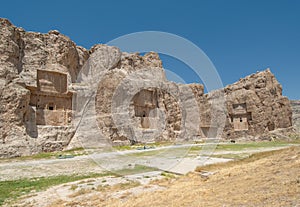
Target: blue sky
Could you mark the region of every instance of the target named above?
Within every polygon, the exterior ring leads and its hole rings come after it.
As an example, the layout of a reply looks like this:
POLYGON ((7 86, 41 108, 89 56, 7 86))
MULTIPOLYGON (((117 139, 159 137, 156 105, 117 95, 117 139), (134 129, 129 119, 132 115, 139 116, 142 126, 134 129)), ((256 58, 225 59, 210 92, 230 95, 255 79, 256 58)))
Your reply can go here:
MULTIPOLYGON (((26 1, 17 0, 1 2, 0 11, 0 16, 10 19, 15 25, 31 31, 47 32, 53 28, 68 36, 77 44, 88 48, 97 43, 105 43, 120 36, 130 33, 142 31, 162 31, 176 34, 193 42, 205 52, 214 64, 222 80, 224 85, 232 83, 247 75, 269 68, 276 76, 279 81, 283 86, 283 93, 291 99, 300 99, 300 79, 300 1, 294 0, 226 0, 164 1, 160 0, 142 1, 111 1, 84 1, 80 0, 60 1, 56 0, 48 1, 26 1)), ((162 55, 165 67, 175 72, 187 82, 199 82, 199 80, 188 67, 179 61, 162 55)))

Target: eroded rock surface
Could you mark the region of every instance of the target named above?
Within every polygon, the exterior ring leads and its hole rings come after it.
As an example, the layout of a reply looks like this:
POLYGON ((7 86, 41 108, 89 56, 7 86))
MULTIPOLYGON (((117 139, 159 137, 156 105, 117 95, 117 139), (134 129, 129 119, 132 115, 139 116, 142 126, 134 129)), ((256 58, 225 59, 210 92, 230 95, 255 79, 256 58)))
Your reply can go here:
MULTIPOLYGON (((292 112, 289 100, 282 96, 282 88, 270 70, 256 73, 222 89, 205 94, 203 84, 177 84, 166 80, 163 66, 158 54, 154 52, 150 52, 144 55, 123 52, 115 47, 99 44, 94 46, 89 50, 78 46, 67 37, 54 30, 50 31, 46 34, 25 31, 12 25, 7 19, 0 19, 0 157, 8 157, 28 155, 44 151, 51 151, 62 150, 68 147, 96 147, 104 144, 164 141, 177 141, 217 137, 228 139, 260 139, 261 135, 265 135, 275 130, 292 126, 292 112)), ((294 103, 294 111, 297 111, 297 103, 294 103)), ((294 112, 294 124, 298 119, 294 112)))
MULTIPOLYGON (((61 34, 57 31, 51 31, 47 34, 43 34, 34 32, 27 32, 20 28, 15 27, 6 19, 0 19, 0 73, 1 97, 0 101, 1 105, 0 113, 1 117, 0 124, 0 135, 2 142, 0 146, 0 157, 27 155, 43 151, 62 150, 69 141, 70 137, 74 132, 68 128, 63 130, 58 127, 52 127, 48 130, 38 130, 39 126, 34 125, 35 117, 32 123, 27 123, 38 111, 38 99, 33 107, 32 100, 32 91, 39 87, 38 82, 37 71, 48 71, 57 73, 67 77, 66 86, 66 90, 75 82, 78 74, 82 66, 88 58, 89 54, 88 50, 77 46, 67 37, 61 34)), ((55 99, 50 102, 55 103, 64 92, 50 95, 54 92, 48 90, 44 95, 44 100, 48 97, 55 99)), ((39 82, 44 82, 43 86, 50 87, 51 83, 43 77, 39 82)), ((56 105, 51 106, 47 104, 48 109, 55 109, 56 105)), ((53 88, 58 87, 52 84, 53 88)), ((47 112, 42 109, 42 113, 47 112)), ((37 96, 42 95, 39 92, 37 96)))
POLYGON ((258 137, 262 134, 280 128, 287 128, 292 126, 292 112, 289 100, 286 97, 282 96, 282 87, 276 79, 269 69, 265 70, 265 71, 250 75, 234 84, 228 86, 224 89, 226 96, 226 102, 228 114, 227 115, 227 120, 223 137, 230 138, 239 138, 243 137, 245 138, 258 137))
POLYGON ((300 101, 298 100, 294 100, 290 101, 291 103, 293 114, 293 124, 295 128, 299 133, 300 131, 300 101))

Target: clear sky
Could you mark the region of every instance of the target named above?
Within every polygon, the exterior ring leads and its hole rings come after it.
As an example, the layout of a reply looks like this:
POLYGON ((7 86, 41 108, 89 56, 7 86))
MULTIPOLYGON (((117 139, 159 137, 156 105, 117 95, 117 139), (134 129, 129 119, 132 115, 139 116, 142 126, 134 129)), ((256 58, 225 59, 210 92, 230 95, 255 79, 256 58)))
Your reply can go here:
MULTIPOLYGON (((224 85, 232 83, 247 75, 269 67, 283 86, 283 93, 291 99, 300 99, 300 1, 296 0, 221 0, 169 1, 157 0, 145 1, 141 0, 105 1, 59 0, 43 1, 39 0, 33 1, 13 0, 15 1, 2 1, 0 7, 0 16, 10 19, 14 24, 27 30, 46 33, 50 30, 55 29, 68 36, 77 44, 88 48, 97 43, 105 43, 115 38, 129 33, 149 30, 169 32, 183 37, 193 42, 204 51, 215 65, 224 85)), ((174 59, 162 56, 165 67, 179 74, 187 82, 194 82, 199 81, 186 65, 174 59)))

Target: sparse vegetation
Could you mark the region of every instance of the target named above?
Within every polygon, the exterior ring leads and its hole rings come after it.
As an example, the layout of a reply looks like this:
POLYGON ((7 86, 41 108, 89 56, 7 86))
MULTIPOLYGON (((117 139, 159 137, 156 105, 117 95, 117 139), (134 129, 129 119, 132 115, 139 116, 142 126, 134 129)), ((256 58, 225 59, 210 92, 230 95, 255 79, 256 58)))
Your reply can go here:
POLYGON ((290 134, 289 137, 290 138, 294 141, 291 141, 295 143, 300 143, 300 135, 297 133, 293 133, 295 134, 290 134))
POLYGON ((83 148, 75 148, 77 149, 65 150, 67 151, 53 152, 44 152, 28 156, 24 156, 20 157, 10 158, 0 159, 1 160, 6 160, 8 161, 17 160, 21 161, 30 160, 44 159, 59 158, 59 156, 69 156, 71 157, 85 155, 89 153, 83 148))
POLYGON ((175 178, 176 177, 173 173, 163 172, 162 171, 161 176, 163 176, 167 178, 175 178))
MULTIPOLYGON (((0 205, 6 202, 14 201, 20 196, 41 191, 52 186, 79 180, 78 184, 83 184, 89 188, 81 190, 81 185, 70 185, 69 189, 74 191, 74 197, 84 193, 87 194, 91 192, 102 191, 106 193, 132 188, 140 185, 140 183, 136 181, 126 180, 126 181, 112 186, 108 184, 107 180, 103 178, 100 185, 96 186, 92 183, 96 180, 91 178, 93 178, 111 175, 118 176, 123 175, 135 174, 159 170, 156 168, 140 165, 128 164, 128 168, 115 171, 111 173, 81 175, 46 177, 31 179, 23 179, 12 181, 4 181, 0 182, 0 205)), ((271 147, 279 147, 290 146, 291 144, 295 144, 298 142, 291 142, 274 141, 270 142, 240 143, 221 143, 216 146, 216 150, 217 154, 212 155, 213 157, 230 158, 235 160, 225 163, 214 164, 202 167, 198 167, 197 171, 217 172, 221 170, 228 169, 235 166, 245 164, 269 157, 286 150, 286 149, 274 151, 263 152, 255 154, 251 154, 254 153, 246 150, 253 150, 266 148, 269 149, 274 149, 271 147)), ((191 147, 183 146, 179 148, 159 149, 155 151, 147 150, 136 153, 130 154, 130 156, 136 156, 140 157, 144 156, 165 154, 176 157, 178 153, 182 154, 182 150, 186 151, 190 150, 190 155, 194 154, 195 157, 200 149, 202 149, 202 146, 195 146, 191 147)), ((161 173, 162 178, 163 179, 149 182, 152 184, 168 188, 172 183, 181 178, 171 173, 165 172, 161 173)), ((299 177, 294 182, 299 185, 299 177)), ((151 178, 146 175, 140 178, 151 178)), ((292 150, 296 147, 291 147, 288 149, 292 150)), ((53 154, 54 153, 49 153, 48 155, 53 154)))
POLYGON ((80 188, 80 189, 68 197, 72 198, 85 194, 86 194, 92 191, 92 189, 80 188))
POLYGON ((120 183, 118 183, 114 185, 107 185, 109 184, 102 185, 98 185, 96 189, 97 191, 104 192, 104 191, 106 192, 110 192, 115 191, 124 190, 136 187, 141 185, 141 183, 137 181, 128 180, 128 181, 120 183))
POLYGON ((110 186, 107 184, 103 185, 98 185, 96 189, 98 191, 102 192, 107 190, 110 186))
POLYGON ((126 168, 119 170, 115 171, 114 173, 118 175, 123 175, 136 174, 141 173, 154 171, 159 169, 152 167, 151 167, 140 165, 134 165, 134 167, 130 168, 126 168))
POLYGON ((211 155, 211 157, 218 158, 231 159, 238 160, 242 159, 247 158, 252 154, 250 153, 228 153, 226 154, 221 154, 211 155))
POLYGON ((114 146, 113 149, 120 151, 129 150, 134 149, 134 147, 129 145, 125 145, 121 146, 114 146))
POLYGON ((75 190, 79 187, 77 185, 71 185, 70 190, 75 190))
MULTIPOLYGON (((269 156, 274 155, 280 152, 285 151, 288 149, 280 149, 281 150, 276 150, 263 152, 255 153, 248 156, 242 159, 235 160, 224 163, 217 163, 209 165, 198 167, 195 170, 199 172, 203 170, 208 171, 213 171, 221 168, 225 168, 231 167, 238 164, 247 163, 253 162, 260 159, 265 158, 269 156)), ((289 149, 293 149, 296 147, 291 147, 289 149)))
POLYGON ((115 185, 111 186, 112 190, 116 191, 117 190, 123 190, 133 188, 141 185, 141 183, 137 181, 130 181, 123 183, 119 183, 115 185))
POLYGON ((166 150, 160 149, 156 150, 152 150, 148 151, 149 150, 143 150, 142 152, 142 150, 137 153, 133 153, 127 155, 133 157, 138 157, 151 156, 158 155, 165 151, 166 150))
MULTIPOLYGON (((253 142, 235 143, 216 143, 216 146, 212 145, 212 150, 215 146, 215 150, 222 150, 227 151, 225 150, 232 151, 241 151, 247 149, 253 149, 271 147, 276 147, 287 146, 293 144, 298 144, 298 142, 293 142, 275 141, 268 141, 264 142, 263 141, 259 142, 253 142)), ((194 151, 198 151, 203 149, 203 147, 201 146, 194 146, 189 150, 194 151)))
POLYGON ((111 173, 106 173, 98 174, 92 173, 94 174, 82 175, 75 175, 71 176, 63 175, 52 177, 44 177, 29 179, 23 179, 11 181, 0 181, 0 205, 1 205, 7 200, 14 200, 19 197, 28 193, 33 192, 41 191, 46 189, 52 186, 84 179, 88 178, 101 177, 105 176, 112 175, 111 173))
POLYGON ((299 192, 300 188, 299 175, 300 166, 296 164, 299 160, 300 152, 300 147, 291 147, 287 149, 258 153, 240 161, 235 161, 227 163, 217 164, 201 168, 206 171, 211 170, 215 172, 204 179, 197 173, 191 173, 186 176, 179 177, 178 179, 160 180, 155 184, 166 188, 160 191, 144 193, 138 196, 131 196, 124 201, 117 199, 112 199, 108 202, 100 203, 104 206, 139 206, 143 207, 154 206, 221 206, 297 206, 300 201, 299 192))
POLYGON ((123 151, 124 150, 143 149, 145 145, 146 148, 153 148, 167 146, 173 145, 176 143, 170 142, 153 142, 155 143, 140 144, 130 145, 116 146, 112 147, 117 150, 123 151))

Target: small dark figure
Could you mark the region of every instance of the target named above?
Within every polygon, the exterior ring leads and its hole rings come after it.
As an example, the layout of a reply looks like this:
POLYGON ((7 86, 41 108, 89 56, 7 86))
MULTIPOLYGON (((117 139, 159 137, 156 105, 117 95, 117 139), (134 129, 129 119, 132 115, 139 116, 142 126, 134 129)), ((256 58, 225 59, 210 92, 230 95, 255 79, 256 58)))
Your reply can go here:
POLYGON ((237 141, 233 140, 230 140, 231 143, 235 143, 237 141))

